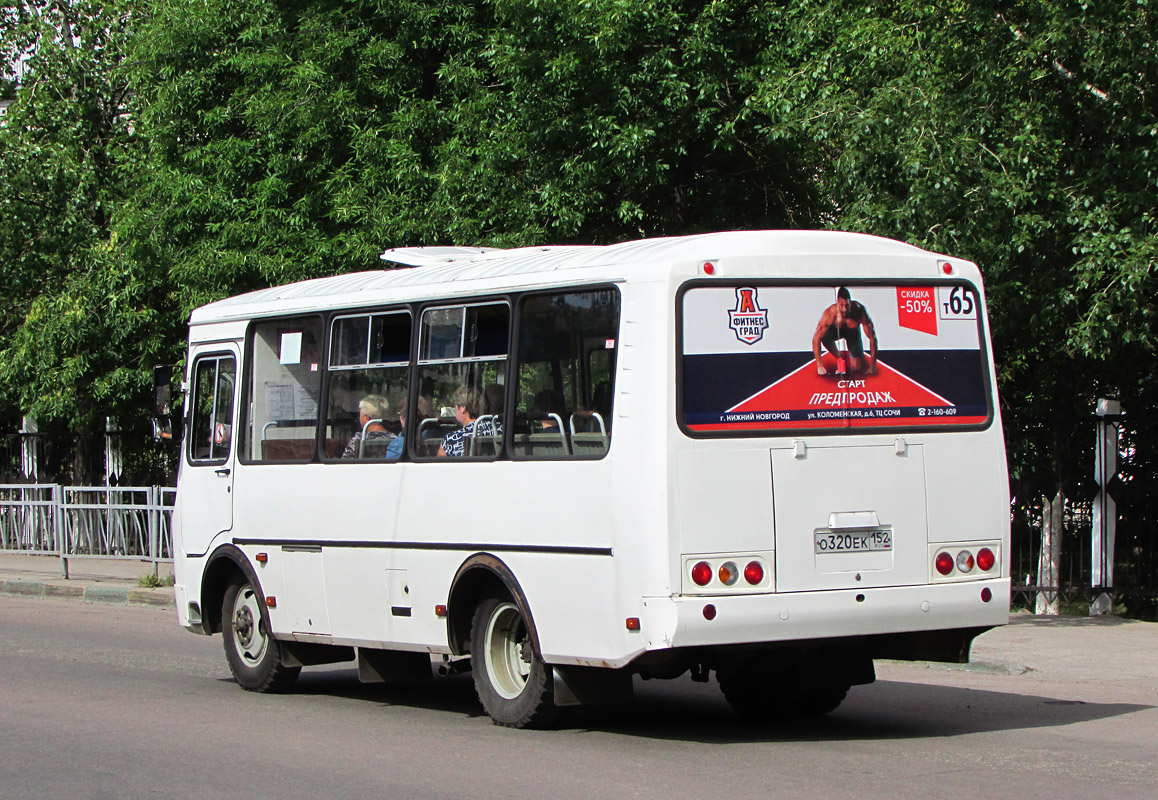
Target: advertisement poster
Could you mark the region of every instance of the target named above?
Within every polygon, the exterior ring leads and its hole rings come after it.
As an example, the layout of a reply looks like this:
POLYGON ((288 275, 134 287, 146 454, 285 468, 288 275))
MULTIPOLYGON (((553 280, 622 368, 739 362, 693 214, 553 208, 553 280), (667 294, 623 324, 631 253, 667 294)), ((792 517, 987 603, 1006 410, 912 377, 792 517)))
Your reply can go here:
POLYGON ((885 426, 917 427, 985 424, 988 419, 988 388, 976 293, 961 284, 933 286, 716 286, 692 288, 682 298, 682 403, 684 424, 692 431, 764 431, 885 426))

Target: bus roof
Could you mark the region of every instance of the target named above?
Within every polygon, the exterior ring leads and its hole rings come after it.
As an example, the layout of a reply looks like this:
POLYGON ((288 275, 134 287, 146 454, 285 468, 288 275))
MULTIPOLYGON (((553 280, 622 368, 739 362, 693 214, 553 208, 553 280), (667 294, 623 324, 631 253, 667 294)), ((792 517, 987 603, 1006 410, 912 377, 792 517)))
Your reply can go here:
POLYGON ((862 234, 831 231, 737 231, 631 241, 607 246, 559 246, 500 249, 455 247, 403 248, 383 252, 382 259, 400 267, 319 278, 256 291, 214 302, 194 310, 189 323, 194 325, 346 307, 367 306, 428 298, 435 291, 441 296, 455 296, 569 281, 558 274, 566 270, 586 270, 604 275, 584 274, 583 279, 609 280, 662 274, 665 265, 675 261, 710 260, 741 256, 859 255, 864 256, 933 256, 925 250, 893 240, 862 234))

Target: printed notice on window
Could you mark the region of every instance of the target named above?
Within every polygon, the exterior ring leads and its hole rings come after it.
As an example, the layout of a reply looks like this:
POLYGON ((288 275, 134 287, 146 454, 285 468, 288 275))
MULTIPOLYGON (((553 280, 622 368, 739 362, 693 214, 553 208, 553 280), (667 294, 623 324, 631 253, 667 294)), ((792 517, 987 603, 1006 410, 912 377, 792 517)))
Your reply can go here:
POLYGON ((280 349, 279 355, 280 363, 284 365, 293 365, 301 362, 303 335, 301 331, 281 334, 280 349))

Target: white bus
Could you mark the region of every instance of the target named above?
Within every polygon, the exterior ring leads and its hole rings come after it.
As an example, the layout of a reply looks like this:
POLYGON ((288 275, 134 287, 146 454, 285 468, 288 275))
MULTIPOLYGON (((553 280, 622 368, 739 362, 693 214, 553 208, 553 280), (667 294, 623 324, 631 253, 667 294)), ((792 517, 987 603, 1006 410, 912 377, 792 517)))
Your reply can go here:
POLYGON ((853 686, 874 681, 874 658, 965 661, 974 636, 1007 620, 1010 593, 1008 482, 981 278, 976 265, 882 238, 835 232, 730 232, 598 246, 515 249, 415 248, 385 252, 394 269, 318 279, 250 293, 201 307, 191 314, 183 441, 174 529, 177 610, 181 624, 196 633, 222 633, 231 671, 242 688, 261 691, 287 690, 303 666, 355 660, 362 681, 395 681, 470 669, 485 711, 500 725, 547 725, 567 705, 630 697, 633 677, 716 676, 726 698, 739 712, 761 719, 828 713, 853 686))

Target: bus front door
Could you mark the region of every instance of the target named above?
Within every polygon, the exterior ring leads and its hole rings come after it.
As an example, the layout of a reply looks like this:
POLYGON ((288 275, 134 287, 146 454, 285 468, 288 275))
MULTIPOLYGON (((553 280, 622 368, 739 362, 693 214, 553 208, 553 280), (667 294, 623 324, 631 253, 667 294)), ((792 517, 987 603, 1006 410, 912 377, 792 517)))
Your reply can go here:
POLYGON ((215 346, 213 350, 194 353, 191 374, 191 391, 185 442, 185 460, 179 482, 182 512, 182 548, 187 554, 204 554, 217 534, 232 529, 233 513, 232 490, 235 459, 234 437, 235 391, 238 357, 237 349, 215 346))

